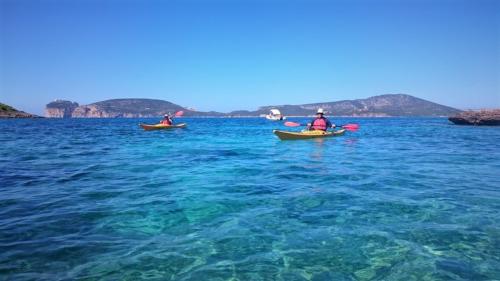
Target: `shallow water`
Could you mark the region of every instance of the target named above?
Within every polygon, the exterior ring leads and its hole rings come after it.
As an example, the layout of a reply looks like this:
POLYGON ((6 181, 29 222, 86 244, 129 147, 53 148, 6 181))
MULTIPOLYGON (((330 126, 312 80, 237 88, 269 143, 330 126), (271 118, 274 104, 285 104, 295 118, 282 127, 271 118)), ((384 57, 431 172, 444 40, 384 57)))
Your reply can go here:
POLYGON ((500 280, 500 127, 455 127, 442 118, 426 119, 394 118, 366 119, 337 119, 336 123, 358 122, 362 129, 341 137, 321 140, 279 141, 272 133, 272 128, 286 128, 263 119, 182 119, 189 124, 188 129, 145 132, 136 123, 156 121, 144 119, 0 120, 0 279, 31 280, 85 279, 128 280, 148 279, 157 280, 500 280))

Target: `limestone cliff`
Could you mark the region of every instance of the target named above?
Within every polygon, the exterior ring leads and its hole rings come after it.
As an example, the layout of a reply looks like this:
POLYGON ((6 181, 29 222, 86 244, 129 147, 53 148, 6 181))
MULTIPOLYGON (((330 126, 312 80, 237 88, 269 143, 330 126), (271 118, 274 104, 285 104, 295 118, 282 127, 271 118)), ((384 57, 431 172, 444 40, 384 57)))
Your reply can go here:
POLYGON ((74 110, 72 114, 72 117, 77 118, 99 118, 116 117, 98 107, 99 106, 93 105, 81 105, 74 110))
POLYGON ((72 116, 73 111, 79 106, 78 103, 64 100, 56 100, 46 105, 45 114, 46 117, 57 118, 71 118, 72 116))

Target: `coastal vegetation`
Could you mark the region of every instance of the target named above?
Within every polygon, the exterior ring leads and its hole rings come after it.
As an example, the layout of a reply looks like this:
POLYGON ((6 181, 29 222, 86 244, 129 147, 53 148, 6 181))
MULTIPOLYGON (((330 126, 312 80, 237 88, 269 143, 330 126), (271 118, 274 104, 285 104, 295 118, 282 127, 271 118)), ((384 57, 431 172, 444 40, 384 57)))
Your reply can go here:
POLYGON ((13 107, 6 104, 0 103, 0 118, 31 118, 38 117, 38 116, 21 111, 18 110, 13 107))

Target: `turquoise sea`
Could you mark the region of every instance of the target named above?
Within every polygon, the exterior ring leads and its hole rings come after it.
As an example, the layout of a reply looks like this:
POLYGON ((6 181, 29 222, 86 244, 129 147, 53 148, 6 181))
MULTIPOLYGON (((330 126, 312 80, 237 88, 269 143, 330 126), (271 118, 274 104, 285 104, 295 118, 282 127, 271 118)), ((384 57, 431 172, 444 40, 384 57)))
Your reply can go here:
POLYGON ((188 122, 188 129, 145 132, 137 126, 139 122, 155 123, 155 119, 42 119, 0 120, 0 280, 351 280, 500 280, 500 127, 456 127, 443 118, 331 118, 336 123, 360 123, 361 129, 341 137, 320 140, 280 141, 272 133, 272 129, 287 127, 262 119, 183 119, 177 121, 188 122))

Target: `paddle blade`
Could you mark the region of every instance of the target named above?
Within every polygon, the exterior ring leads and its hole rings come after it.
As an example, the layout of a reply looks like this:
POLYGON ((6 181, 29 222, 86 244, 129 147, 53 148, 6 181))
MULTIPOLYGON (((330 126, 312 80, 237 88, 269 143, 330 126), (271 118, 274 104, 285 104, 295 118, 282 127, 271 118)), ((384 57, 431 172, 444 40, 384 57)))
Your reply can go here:
POLYGON ((347 125, 343 125, 342 128, 343 128, 350 131, 355 131, 359 129, 359 125, 357 124, 345 124, 347 125))
POLYGON ((301 126, 301 124, 289 121, 288 121, 284 123, 285 126, 292 127, 296 127, 301 126))
POLYGON ((176 112, 174 116, 177 117, 179 117, 183 115, 184 113, 185 112, 181 110, 181 111, 176 112))

